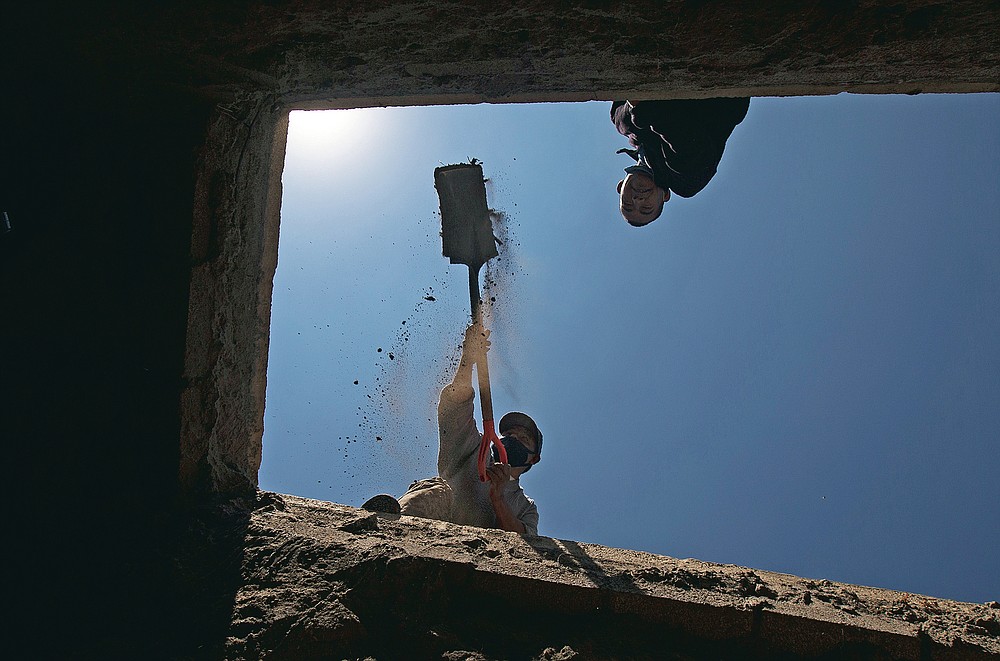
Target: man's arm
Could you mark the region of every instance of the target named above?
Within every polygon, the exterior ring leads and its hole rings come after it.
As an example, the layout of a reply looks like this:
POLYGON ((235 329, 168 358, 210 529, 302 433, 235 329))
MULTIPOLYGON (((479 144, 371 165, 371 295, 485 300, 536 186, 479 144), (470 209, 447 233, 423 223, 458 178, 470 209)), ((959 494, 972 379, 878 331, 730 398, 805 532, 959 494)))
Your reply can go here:
POLYGON ((461 387, 465 386, 472 387, 472 374, 473 368, 481 357, 485 356, 489 348, 489 332, 480 324, 473 323, 466 329, 463 341, 461 358, 458 368, 450 386, 461 387))
POLYGON ((627 101, 614 101, 610 112, 611 120, 620 134, 628 138, 632 146, 638 148, 639 144, 636 139, 636 135, 639 129, 634 125, 632 112, 633 108, 631 103, 627 101))
POLYGON ((488 332, 479 325, 472 325, 466 331, 460 362, 452 381, 441 391, 438 409, 438 420, 440 441, 438 459, 438 474, 447 480, 461 471, 470 455, 474 457, 477 451, 481 437, 473 418, 474 404, 474 389, 472 383, 472 372, 479 354, 489 349, 488 332))

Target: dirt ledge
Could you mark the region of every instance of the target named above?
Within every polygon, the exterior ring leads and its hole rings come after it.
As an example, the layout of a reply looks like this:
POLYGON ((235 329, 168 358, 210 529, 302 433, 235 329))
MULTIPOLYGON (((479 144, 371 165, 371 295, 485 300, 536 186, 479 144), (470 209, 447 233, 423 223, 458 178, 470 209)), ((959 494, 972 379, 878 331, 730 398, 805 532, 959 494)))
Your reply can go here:
POLYGON ((1000 658, 1000 603, 974 604, 686 559, 679 559, 543 537, 530 537, 421 519, 384 515, 321 501, 261 492, 247 525, 241 578, 227 648, 227 658, 575 658, 776 658, 957 659, 1000 658))

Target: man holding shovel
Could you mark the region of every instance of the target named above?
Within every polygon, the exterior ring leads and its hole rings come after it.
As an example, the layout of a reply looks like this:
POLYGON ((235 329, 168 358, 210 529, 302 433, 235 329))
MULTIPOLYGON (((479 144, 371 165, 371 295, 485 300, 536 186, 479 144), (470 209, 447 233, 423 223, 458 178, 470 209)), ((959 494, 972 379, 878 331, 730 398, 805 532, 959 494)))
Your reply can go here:
POLYGON ((439 401, 439 434, 438 477, 414 482, 399 501, 387 495, 376 496, 363 505, 365 509, 445 520, 460 524, 500 529, 537 536, 538 512, 534 502, 525 495, 519 484, 519 476, 540 460, 542 436, 535 422, 522 412, 509 412, 501 418, 498 427, 501 437, 497 437, 494 425, 487 355, 489 347, 488 333, 482 325, 482 304, 479 287, 479 272, 483 264, 498 254, 487 204, 482 166, 476 161, 466 164, 438 167, 434 174, 441 207, 443 255, 456 264, 468 265, 472 324, 466 331, 460 364, 451 384, 443 389, 439 401), (483 433, 477 430, 474 418, 472 375, 474 365, 477 373, 483 419, 483 433))
POLYGON ((439 434, 438 477, 414 481, 398 502, 390 495, 377 495, 361 506, 369 510, 415 516, 486 528, 496 528, 528 535, 538 535, 538 511, 534 501, 525 495, 518 478, 541 459, 542 435, 534 421, 523 413, 509 412, 499 420, 500 441, 506 452, 509 463, 500 463, 497 450, 485 461, 486 481, 481 481, 477 469, 477 457, 482 439, 474 418, 473 368, 489 349, 488 332, 476 323, 466 329, 461 360, 452 382, 441 391, 438 409, 439 434))

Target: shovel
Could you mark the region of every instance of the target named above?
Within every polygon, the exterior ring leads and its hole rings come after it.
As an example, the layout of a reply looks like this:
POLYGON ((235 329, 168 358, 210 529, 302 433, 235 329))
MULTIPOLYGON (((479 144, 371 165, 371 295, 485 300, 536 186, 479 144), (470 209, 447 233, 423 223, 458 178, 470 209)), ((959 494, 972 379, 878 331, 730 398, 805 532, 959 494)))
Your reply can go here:
MULTIPOLYGON (((466 264, 469 269, 469 285, 472 319, 474 323, 482 326, 482 304, 479 285, 479 270, 488 260, 498 255, 487 203, 482 167, 474 162, 470 164, 450 165, 436 168, 434 172, 435 186, 439 196, 442 226, 442 253, 453 264, 466 264)), ((479 450, 477 467, 481 481, 486 481, 486 459, 491 442, 497 449, 501 463, 507 463, 506 451, 495 431, 489 377, 488 359, 485 353, 477 360, 477 372, 483 421, 483 435, 479 450)))

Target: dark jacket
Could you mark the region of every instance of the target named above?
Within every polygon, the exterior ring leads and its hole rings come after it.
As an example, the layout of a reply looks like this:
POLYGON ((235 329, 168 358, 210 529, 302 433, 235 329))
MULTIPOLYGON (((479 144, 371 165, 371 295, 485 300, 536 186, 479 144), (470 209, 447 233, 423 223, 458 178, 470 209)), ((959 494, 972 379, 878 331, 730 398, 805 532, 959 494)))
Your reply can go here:
POLYGON ((728 138, 736 126, 746 117, 750 98, 713 98, 697 100, 642 101, 632 104, 627 101, 614 101, 611 108, 611 119, 620 133, 628 138, 631 144, 638 149, 637 160, 652 170, 656 184, 683 197, 691 197, 703 189, 715 174, 728 138))

